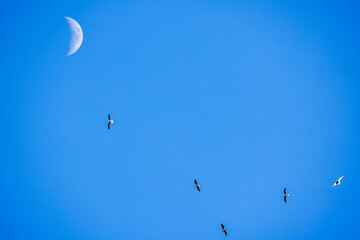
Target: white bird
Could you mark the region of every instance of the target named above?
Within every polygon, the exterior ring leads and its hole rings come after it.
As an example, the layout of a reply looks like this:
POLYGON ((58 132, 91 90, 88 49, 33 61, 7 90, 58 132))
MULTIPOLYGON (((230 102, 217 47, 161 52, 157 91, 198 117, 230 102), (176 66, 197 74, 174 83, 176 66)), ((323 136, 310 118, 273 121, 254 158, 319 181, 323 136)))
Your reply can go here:
POLYGON ((286 188, 284 188, 284 200, 286 204, 287 198, 288 197, 291 195, 287 194, 286 188))
POLYGON ((335 183, 334 183, 332 187, 337 186, 335 185, 340 185, 340 183, 341 179, 345 176, 340 177, 335 183))
POLYGON ((109 119, 108 124, 108 129, 110 129, 110 125, 113 124, 113 120, 111 118, 109 113, 108 117, 108 121, 109 119))

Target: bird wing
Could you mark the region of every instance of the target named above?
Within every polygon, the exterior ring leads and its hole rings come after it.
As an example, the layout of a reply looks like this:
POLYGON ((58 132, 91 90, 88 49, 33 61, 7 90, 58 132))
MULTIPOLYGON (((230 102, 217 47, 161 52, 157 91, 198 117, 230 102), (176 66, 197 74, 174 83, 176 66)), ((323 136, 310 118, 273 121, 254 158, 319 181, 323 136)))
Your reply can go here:
POLYGON ((200 192, 200 190, 199 186, 196 186, 199 192, 200 192))
POLYGON ((111 120, 110 114, 108 114, 108 119, 111 120))
POLYGON ((343 176, 339 178, 338 182, 342 181, 340 180, 345 176, 343 176))
POLYGON ((285 194, 284 198, 285 204, 287 201, 287 196, 285 194))
POLYGON ((284 190, 284 194, 287 194, 286 189, 285 187, 284 190))
POLYGON ((196 178, 194 181, 196 186, 197 185, 198 185, 196 178))
POLYGON ((108 125, 108 129, 110 129, 110 127, 111 123, 109 121, 108 125))
POLYGON ((222 224, 221 223, 222 229, 224 229, 224 225, 222 224))
POLYGON ((227 238, 227 232, 228 231, 224 230, 225 235, 227 238))

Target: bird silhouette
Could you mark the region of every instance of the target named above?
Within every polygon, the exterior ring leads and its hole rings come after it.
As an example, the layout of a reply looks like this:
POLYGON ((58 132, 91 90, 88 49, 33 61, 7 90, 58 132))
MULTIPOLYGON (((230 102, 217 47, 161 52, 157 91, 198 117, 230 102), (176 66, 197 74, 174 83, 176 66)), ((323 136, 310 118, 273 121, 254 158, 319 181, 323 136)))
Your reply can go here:
POLYGON ((113 120, 111 118, 109 113, 108 116, 108 121, 109 119, 108 124, 108 129, 110 129, 110 125, 113 124, 113 120))
POLYGON ((288 197, 291 195, 287 194, 287 191, 285 187, 284 189, 284 200, 286 204, 287 200, 287 196, 288 197))
POLYGON ((200 192, 200 183, 199 185, 196 179, 194 180, 195 184, 195 185, 198 191, 200 192))
POLYGON ((221 231, 224 232, 224 233, 227 238, 227 231, 223 224, 221 222, 221 227, 222 227, 221 231))

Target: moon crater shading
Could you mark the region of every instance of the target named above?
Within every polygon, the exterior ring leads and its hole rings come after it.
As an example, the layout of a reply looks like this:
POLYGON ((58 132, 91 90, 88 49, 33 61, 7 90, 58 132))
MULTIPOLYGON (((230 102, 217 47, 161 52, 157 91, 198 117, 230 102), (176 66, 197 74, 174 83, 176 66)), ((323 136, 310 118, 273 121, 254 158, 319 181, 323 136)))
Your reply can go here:
POLYGON ((71 37, 69 49, 67 54, 65 55, 67 56, 71 55, 77 51, 80 47, 82 43, 83 39, 83 33, 80 25, 73 19, 69 17, 65 17, 69 25, 71 32, 71 37))

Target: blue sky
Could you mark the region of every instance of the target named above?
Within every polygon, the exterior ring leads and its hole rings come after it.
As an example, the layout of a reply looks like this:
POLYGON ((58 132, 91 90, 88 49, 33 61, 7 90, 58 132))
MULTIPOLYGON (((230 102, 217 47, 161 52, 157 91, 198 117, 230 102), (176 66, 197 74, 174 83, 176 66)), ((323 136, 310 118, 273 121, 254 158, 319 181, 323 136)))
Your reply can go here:
POLYGON ((360 209, 359 143, 360 101, 359 67, 360 41, 359 3, 355 1, 236 1, 61 1, 9 1, 2 3, 0 18, 1 33, 0 46, 2 127, 0 173, 1 190, 0 207, 0 239, 75 239, 79 240, 146 239, 224 239, 220 230, 220 221, 227 226, 230 239, 359 239, 360 209), (85 36, 81 48, 73 55, 65 57, 71 35, 64 16, 73 17, 82 27, 85 36), (115 120, 111 130, 107 130, 107 113, 115 120), (287 205, 281 198, 286 186, 290 195, 287 205), (203 191, 199 194, 193 184, 196 177, 203 191), (343 174, 342 184, 334 188, 330 187, 343 174))

